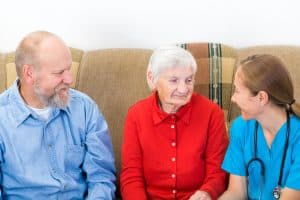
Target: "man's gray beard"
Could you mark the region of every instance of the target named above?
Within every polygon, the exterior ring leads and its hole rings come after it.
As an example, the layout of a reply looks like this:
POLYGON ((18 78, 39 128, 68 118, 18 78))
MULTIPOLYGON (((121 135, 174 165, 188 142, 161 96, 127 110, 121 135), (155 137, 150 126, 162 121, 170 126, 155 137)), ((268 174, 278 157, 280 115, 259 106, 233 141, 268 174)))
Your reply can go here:
POLYGON ((35 84, 34 87, 34 91, 37 96, 44 105, 47 106, 61 108, 66 108, 68 106, 69 102, 69 94, 64 100, 62 97, 61 99, 58 93, 60 88, 60 87, 55 88, 54 90, 54 94, 52 96, 48 97, 42 94, 42 93, 38 84, 35 84))

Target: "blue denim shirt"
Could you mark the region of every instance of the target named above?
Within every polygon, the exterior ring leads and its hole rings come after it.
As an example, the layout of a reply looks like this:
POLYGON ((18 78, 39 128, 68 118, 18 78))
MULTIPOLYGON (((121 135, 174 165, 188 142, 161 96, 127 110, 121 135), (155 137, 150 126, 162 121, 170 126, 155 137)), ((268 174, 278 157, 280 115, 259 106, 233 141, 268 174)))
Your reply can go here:
POLYGON ((108 200, 114 198, 115 186, 115 170, 113 152, 107 124, 94 101, 84 94, 70 88, 70 104, 64 109, 53 108, 47 122, 41 119, 27 107, 19 93, 16 80, 13 86, 0 95, 0 146, 1 192, 1 199, 45 199, 49 200, 54 199, 61 199, 65 200, 74 199, 103 199, 108 200))

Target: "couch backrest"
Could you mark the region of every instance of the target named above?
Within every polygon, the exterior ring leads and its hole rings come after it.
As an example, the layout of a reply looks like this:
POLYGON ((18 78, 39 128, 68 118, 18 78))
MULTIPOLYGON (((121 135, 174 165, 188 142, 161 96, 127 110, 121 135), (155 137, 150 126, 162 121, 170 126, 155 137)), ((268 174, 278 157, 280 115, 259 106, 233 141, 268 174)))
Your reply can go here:
MULTIPOLYGON (((81 64, 79 68, 78 76, 76 84, 77 89, 86 93, 96 101, 104 115, 108 123, 111 134, 116 159, 117 175, 119 176, 121 161, 121 148, 123 136, 123 127, 128 108, 137 101, 151 94, 146 81, 146 71, 149 59, 153 50, 143 49, 106 49, 101 50, 86 52, 82 58, 81 64)), ((231 85, 233 74, 235 68, 236 56, 234 49, 228 46, 219 44, 203 43, 191 43, 179 45, 192 52, 196 59, 198 66, 198 70, 196 75, 195 92, 200 93, 213 100, 221 106, 227 115, 229 105, 232 85, 231 85)))
POLYGON ((235 49, 229 46, 218 43, 187 43, 179 45, 191 52, 195 58, 198 66, 198 69, 196 74, 195 91, 196 92, 203 95, 207 97, 216 103, 221 107, 224 112, 225 118, 227 121, 227 114, 230 106, 230 102, 232 86, 232 80, 236 66, 236 53, 235 49))
POLYGON ((5 54, 0 53, 0 92, 4 91, 6 88, 6 79, 7 75, 6 77, 5 64, 5 54))
MULTIPOLYGON (((149 59, 152 53, 151 49, 108 49, 84 52, 80 50, 71 48, 73 62, 72 69, 75 80, 72 86, 87 94, 95 100, 107 121, 109 126, 116 159, 117 175, 119 176, 121 161, 121 147, 123 135, 123 127, 128 108, 139 100, 151 94, 146 81, 146 71, 149 59)), ((219 44, 205 43, 189 43, 179 45, 190 51, 194 56, 198 65, 198 70, 196 75, 195 92, 202 94, 213 100, 221 106, 224 111, 225 115, 227 115, 230 100, 231 88, 231 82, 235 66, 236 57, 235 56, 235 50, 231 47, 219 44)), ((3 73, 6 74, 5 88, 9 87, 15 79, 16 75, 14 61, 14 53, 8 53, 4 61, 5 65, 3 73)))
MULTIPOLYGON (((77 89, 86 93, 97 102, 108 123, 111 135, 116 161, 117 174, 119 178, 119 174, 121 163, 121 149, 123 130, 123 126, 128 108, 137 101, 147 96, 151 93, 147 85, 146 78, 146 70, 149 58, 152 52, 151 50, 143 49, 107 49, 105 50, 91 51, 85 53, 82 59, 76 85, 77 89)), ((118 180, 116 184, 120 184, 118 180)))
MULTIPOLYGON (((137 101, 151 94, 146 82, 146 71, 148 63, 152 50, 148 49, 108 49, 84 52, 78 49, 71 48, 73 62, 72 69, 75 81, 74 80, 73 87, 87 94, 96 101, 104 115, 108 123, 112 139, 116 160, 116 166, 119 173, 121 162, 121 147, 123 135, 123 124, 129 107, 137 101)), ((195 92, 203 94, 217 103, 221 106, 225 114, 227 120, 231 120, 239 114, 239 110, 230 102, 232 91, 232 81, 236 66, 237 58, 242 59, 249 55, 261 53, 269 53, 279 56, 287 66, 292 76, 294 82, 296 99, 300 102, 300 47, 286 46, 262 46, 239 49, 236 49, 226 45, 210 43, 187 43, 179 45, 190 51, 194 56, 198 65, 198 70, 196 75, 195 92)), ((14 62, 14 53, 0 54, 0 92, 10 86, 12 82, 16 78, 14 62)))

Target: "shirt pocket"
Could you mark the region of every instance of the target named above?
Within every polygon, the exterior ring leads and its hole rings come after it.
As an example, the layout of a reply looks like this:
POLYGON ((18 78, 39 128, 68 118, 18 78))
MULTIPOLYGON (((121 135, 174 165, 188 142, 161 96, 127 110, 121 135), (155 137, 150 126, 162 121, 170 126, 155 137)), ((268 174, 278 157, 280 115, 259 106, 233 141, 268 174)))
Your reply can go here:
POLYGON ((66 148, 66 157, 65 162, 66 172, 75 177, 76 178, 78 178, 80 175, 82 171, 82 167, 84 159, 85 154, 85 150, 84 146, 80 145, 67 145, 66 148))

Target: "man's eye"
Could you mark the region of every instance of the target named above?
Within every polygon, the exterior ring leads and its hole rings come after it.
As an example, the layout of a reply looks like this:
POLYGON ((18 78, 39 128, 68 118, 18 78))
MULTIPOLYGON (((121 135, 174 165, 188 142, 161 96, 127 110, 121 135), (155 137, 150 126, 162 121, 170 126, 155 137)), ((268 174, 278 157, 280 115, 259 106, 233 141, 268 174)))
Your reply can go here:
POLYGON ((60 75, 64 73, 64 71, 57 71, 59 72, 55 72, 52 74, 59 75, 60 75))
POLYGON ((177 79, 170 79, 169 82, 174 83, 178 82, 177 81, 177 79))

